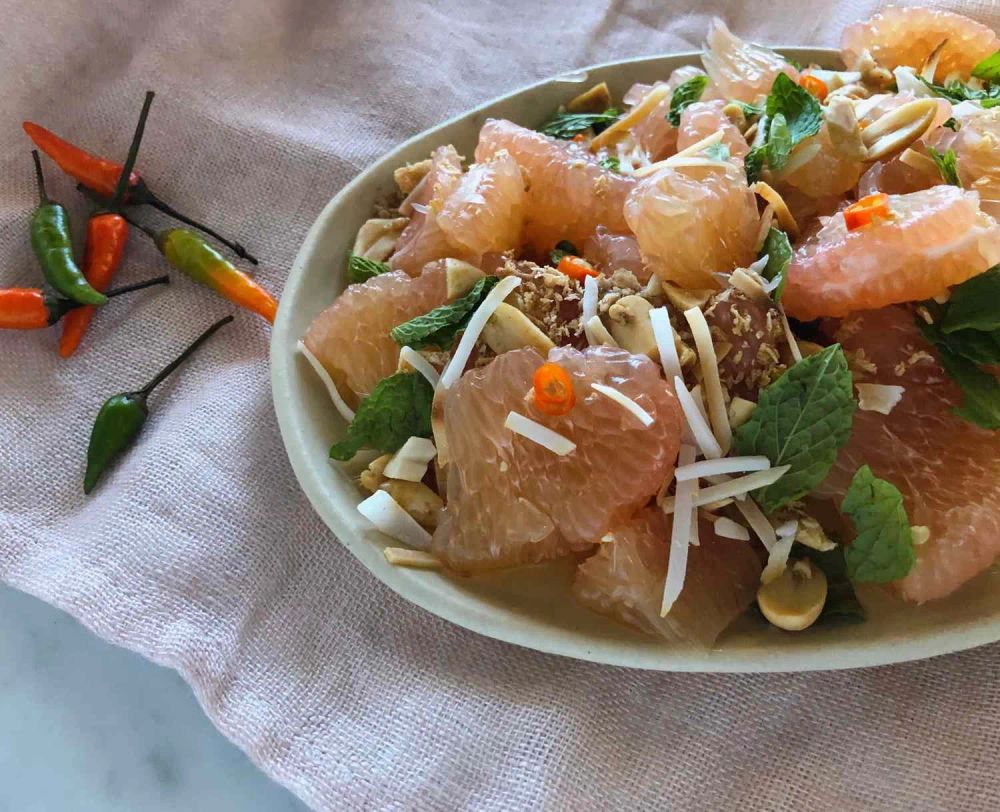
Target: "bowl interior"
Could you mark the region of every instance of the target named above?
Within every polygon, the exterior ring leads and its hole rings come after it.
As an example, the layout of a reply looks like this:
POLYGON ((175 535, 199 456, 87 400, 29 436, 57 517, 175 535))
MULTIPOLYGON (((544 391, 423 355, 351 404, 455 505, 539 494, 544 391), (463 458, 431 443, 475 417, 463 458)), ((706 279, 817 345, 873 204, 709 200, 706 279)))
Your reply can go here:
MULTIPOLYGON (((870 618, 863 624, 820 627, 799 635, 786 634, 748 616, 724 634, 713 652, 670 647, 578 606, 569 594, 573 565, 565 561, 488 576, 463 578, 390 566, 381 551, 392 544, 355 511, 363 496, 349 471, 328 462, 327 450, 345 428, 320 382, 294 348, 311 321, 344 288, 345 255, 376 201, 394 189, 393 168, 425 158, 433 147, 451 142, 463 155, 472 156, 479 129, 488 117, 503 117, 532 127, 590 82, 606 81, 617 99, 635 82, 662 79, 678 66, 699 63, 696 52, 611 63, 564 75, 503 97, 414 137, 381 159, 344 189, 319 215, 297 256, 283 294, 271 345, 273 395, 283 439, 297 478, 315 509, 340 540, 371 572, 405 598, 446 619, 483 634, 544 651, 623 666, 670 670, 729 671, 812 670, 882 664, 950 652, 1000 639, 1000 572, 986 573, 948 599, 920 607, 907 606, 877 588, 860 594, 870 618)), ((782 51, 801 62, 838 66, 836 51, 785 47, 782 51)))

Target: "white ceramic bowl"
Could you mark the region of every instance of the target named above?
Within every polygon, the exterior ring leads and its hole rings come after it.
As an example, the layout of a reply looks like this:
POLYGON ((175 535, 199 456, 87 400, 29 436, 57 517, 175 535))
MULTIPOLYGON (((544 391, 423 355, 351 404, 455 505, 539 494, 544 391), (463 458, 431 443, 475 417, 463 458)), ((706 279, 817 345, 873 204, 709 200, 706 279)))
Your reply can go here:
MULTIPOLYGON (((1000 575, 994 570, 946 600, 921 607, 905 606, 878 589, 862 594, 870 619, 863 624, 813 629, 795 636, 747 618, 725 633, 712 652, 673 648, 578 606, 568 594, 573 568, 566 561, 486 577, 460 578, 388 565, 381 551, 391 543, 355 511, 362 494, 350 476, 327 460, 328 447, 345 429, 321 383, 294 348, 315 315, 329 305, 344 286, 345 256, 378 197, 394 188, 392 171, 400 165, 425 158, 433 147, 452 142, 462 154, 471 155, 481 126, 488 117, 503 117, 532 127, 588 83, 604 80, 618 99, 633 82, 663 79, 677 66, 699 63, 696 52, 610 63, 549 80, 500 98, 414 137, 382 158, 340 192, 318 216, 297 256, 283 294, 271 345, 273 398, 283 438, 295 474, 314 508, 339 539, 373 574, 405 598, 442 617, 484 635, 552 653, 621 666, 678 671, 788 671, 844 668, 891 663, 965 649, 1000 639, 1000 575)), ((803 63, 838 64, 837 52, 787 47, 781 50, 803 63)))

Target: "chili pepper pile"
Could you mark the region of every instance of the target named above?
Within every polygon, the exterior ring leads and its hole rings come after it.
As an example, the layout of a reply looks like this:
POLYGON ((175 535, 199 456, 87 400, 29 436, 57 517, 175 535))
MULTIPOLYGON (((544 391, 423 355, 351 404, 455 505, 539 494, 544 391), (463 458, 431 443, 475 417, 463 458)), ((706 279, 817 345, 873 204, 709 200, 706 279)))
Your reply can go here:
MULTIPOLYGON (((58 350, 63 359, 72 356, 80 345, 98 308, 119 295, 170 282, 165 276, 107 291, 123 261, 131 225, 150 237, 170 265, 222 297, 273 322, 279 304, 268 292, 234 265, 199 234, 186 228, 154 229, 133 219, 127 209, 147 205, 209 236, 255 266, 258 261, 239 242, 223 238, 215 230, 181 213, 158 197, 134 168, 154 94, 147 92, 124 164, 95 156, 31 121, 22 126, 38 149, 32 151, 39 202, 31 218, 30 241, 48 288, 0 288, 0 329, 36 330, 64 322, 58 350), (88 221, 83 266, 78 265, 73 249, 67 209, 48 197, 39 150, 79 183, 77 188, 98 205, 88 221)), ((226 316, 205 331, 142 389, 109 397, 99 411, 90 438, 83 492, 89 494, 105 471, 138 435, 149 413, 147 400, 156 387, 233 317, 226 316)))

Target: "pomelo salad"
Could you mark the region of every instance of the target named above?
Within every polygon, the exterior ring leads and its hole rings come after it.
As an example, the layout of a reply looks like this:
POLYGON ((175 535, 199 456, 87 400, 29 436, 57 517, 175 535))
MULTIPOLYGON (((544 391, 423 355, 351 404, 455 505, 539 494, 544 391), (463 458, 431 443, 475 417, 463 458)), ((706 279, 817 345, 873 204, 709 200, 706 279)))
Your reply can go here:
POLYGON ((855 587, 881 588, 915 604, 946 597, 995 563, 1000 547, 1000 225, 1000 39, 973 20, 941 10, 891 7, 842 33, 843 70, 803 64, 737 37, 718 19, 709 26, 701 62, 616 96, 601 82, 530 123, 487 120, 471 157, 446 144, 394 174, 399 191, 362 226, 348 260, 348 288, 312 324, 299 346, 349 425, 329 454, 360 469, 361 513, 394 541, 384 552, 391 563, 468 575, 571 557, 578 567, 572 593, 582 604, 678 645, 712 646, 731 623, 751 610, 786 631, 865 617, 855 587))

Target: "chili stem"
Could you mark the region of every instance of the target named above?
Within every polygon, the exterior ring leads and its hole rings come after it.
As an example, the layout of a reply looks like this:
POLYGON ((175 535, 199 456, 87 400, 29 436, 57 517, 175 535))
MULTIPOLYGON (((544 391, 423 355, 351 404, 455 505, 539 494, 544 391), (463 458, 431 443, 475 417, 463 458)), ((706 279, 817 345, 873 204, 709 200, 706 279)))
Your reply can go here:
POLYGON ((144 132, 145 125, 152 102, 155 95, 153 91, 146 91, 144 102, 133 136, 126 161, 119 176, 118 182, 112 199, 110 203, 110 208, 116 210, 120 207, 125 195, 144 132))
POLYGON ((152 192, 147 189, 147 193, 141 202, 146 203, 177 220, 190 226, 210 236, 233 251, 236 255, 254 265, 258 264, 257 258, 252 255, 238 242, 227 240, 214 230, 178 211, 160 199, 152 192))
MULTIPOLYGON (((126 222, 131 226, 138 229, 143 232, 159 246, 158 236, 157 232, 151 228, 145 225, 140 223, 125 213, 120 214, 126 222)), ((78 189, 86 195, 90 196, 90 192, 84 187, 78 186, 78 189)))
POLYGON ((32 155, 34 162, 36 178, 36 182, 41 206, 50 202, 46 192, 44 178, 38 150, 32 150, 32 155))
POLYGON ((129 285, 116 288, 104 294, 109 298, 126 294, 154 286, 161 285, 168 285, 170 280, 168 276, 164 275, 158 277, 129 285))
POLYGON ((206 330, 185 349, 179 356, 159 373, 150 383, 137 393, 137 396, 144 399, 178 367, 185 361, 206 341, 220 328, 233 321, 234 316, 230 315, 221 319, 206 330))

